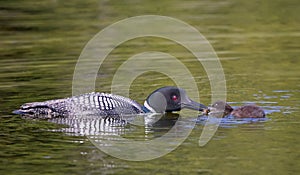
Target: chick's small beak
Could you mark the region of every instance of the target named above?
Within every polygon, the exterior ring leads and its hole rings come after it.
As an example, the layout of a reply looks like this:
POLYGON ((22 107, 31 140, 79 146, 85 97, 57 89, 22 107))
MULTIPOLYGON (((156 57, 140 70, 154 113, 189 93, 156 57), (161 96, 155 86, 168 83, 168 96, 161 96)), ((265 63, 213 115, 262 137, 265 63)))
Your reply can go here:
POLYGON ((204 109, 202 114, 204 115, 208 115, 210 111, 210 109, 208 108, 206 109, 204 109))

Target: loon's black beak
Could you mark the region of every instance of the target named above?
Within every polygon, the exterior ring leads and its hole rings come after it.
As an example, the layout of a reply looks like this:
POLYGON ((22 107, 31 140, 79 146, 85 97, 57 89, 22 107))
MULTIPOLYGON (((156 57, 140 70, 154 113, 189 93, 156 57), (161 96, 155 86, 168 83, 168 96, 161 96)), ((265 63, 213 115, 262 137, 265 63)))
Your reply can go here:
POLYGON ((199 111, 203 111, 207 109, 207 106, 206 106, 202 104, 189 99, 189 100, 182 102, 181 103, 181 108, 185 108, 199 111))

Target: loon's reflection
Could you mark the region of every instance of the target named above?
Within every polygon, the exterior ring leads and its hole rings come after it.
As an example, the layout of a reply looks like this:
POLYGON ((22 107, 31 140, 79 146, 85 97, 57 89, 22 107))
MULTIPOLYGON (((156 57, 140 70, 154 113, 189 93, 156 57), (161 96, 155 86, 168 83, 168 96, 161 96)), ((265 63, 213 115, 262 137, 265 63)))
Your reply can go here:
POLYGON ((89 136, 106 135, 104 136, 112 135, 110 136, 119 135, 129 135, 132 133, 143 132, 145 138, 149 138, 149 134, 152 137, 157 137, 165 133, 174 126, 179 117, 179 115, 175 113, 167 113, 163 114, 149 114, 130 116, 106 117, 92 116, 84 117, 80 116, 76 116, 64 118, 56 118, 48 119, 48 121, 58 124, 64 125, 63 127, 57 131, 61 131, 70 135, 79 136, 89 136))

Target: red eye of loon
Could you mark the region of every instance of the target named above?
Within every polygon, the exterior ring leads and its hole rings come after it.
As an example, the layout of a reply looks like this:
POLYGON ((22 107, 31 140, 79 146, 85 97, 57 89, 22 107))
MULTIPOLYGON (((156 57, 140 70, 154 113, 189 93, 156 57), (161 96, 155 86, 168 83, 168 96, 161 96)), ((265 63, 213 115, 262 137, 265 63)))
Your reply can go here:
POLYGON ((175 101, 179 98, 175 95, 173 95, 172 98, 173 101, 175 101))

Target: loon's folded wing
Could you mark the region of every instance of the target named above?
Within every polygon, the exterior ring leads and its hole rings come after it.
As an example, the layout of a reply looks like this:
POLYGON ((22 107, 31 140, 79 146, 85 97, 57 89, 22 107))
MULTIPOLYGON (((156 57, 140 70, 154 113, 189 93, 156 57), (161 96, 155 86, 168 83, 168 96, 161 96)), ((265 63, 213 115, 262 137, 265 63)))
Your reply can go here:
POLYGON ((74 96, 69 98, 39 102, 27 103, 21 106, 19 110, 13 111, 13 113, 18 114, 24 115, 35 118, 51 118, 59 116, 66 117, 72 115, 88 115, 92 114, 104 116, 111 116, 131 114, 136 114, 143 113, 142 106, 133 100, 121 96, 103 93, 89 93, 84 95, 74 96))

